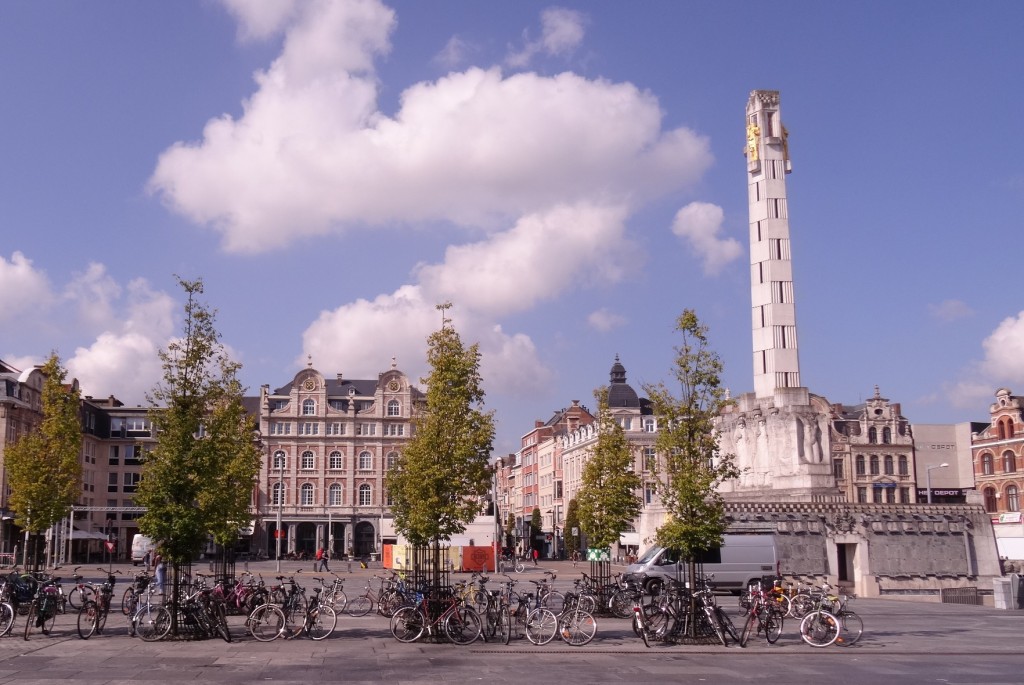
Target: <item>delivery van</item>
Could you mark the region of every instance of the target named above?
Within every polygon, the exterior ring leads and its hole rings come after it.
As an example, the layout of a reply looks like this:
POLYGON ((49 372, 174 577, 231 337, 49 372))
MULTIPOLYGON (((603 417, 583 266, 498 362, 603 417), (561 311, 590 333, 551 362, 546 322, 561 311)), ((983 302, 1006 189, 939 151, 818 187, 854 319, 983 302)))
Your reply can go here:
MULTIPOLYGON (((722 547, 705 551, 696 558, 699 573, 712 574, 715 588, 737 594, 751 582, 776 573, 778 561, 774 536, 765 534, 725 534, 722 547)), ((656 591, 665 578, 686 579, 686 562, 677 551, 653 545, 635 563, 626 568, 627 577, 647 576, 643 586, 648 592, 656 591)))
POLYGON ((137 565, 142 562, 147 552, 152 553, 155 548, 154 542, 147 536, 140 534, 135 534, 132 541, 131 556, 133 565, 137 565))

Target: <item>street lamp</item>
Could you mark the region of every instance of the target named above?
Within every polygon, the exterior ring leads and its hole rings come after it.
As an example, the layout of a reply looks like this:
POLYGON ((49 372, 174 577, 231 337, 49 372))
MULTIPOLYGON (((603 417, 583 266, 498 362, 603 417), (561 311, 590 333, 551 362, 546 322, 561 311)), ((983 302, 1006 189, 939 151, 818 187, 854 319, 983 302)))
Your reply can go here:
POLYGON ((276 543, 276 568, 277 572, 281 572, 281 540, 282 514, 284 497, 283 476, 284 465, 283 461, 280 463, 276 463, 276 454, 272 459, 272 464, 277 466, 279 477, 276 489, 276 493, 278 501, 276 527, 275 531, 276 543))
POLYGON ((946 462, 939 464, 926 467, 926 476, 927 498, 927 503, 932 504, 931 472, 933 469, 946 468, 950 465, 946 462))

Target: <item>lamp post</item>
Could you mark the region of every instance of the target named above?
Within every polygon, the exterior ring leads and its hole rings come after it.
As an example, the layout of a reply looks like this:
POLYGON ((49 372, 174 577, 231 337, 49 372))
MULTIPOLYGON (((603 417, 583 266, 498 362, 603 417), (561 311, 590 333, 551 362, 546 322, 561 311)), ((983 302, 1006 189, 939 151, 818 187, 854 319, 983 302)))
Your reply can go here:
POLYGON ((276 528, 275 532, 276 542, 276 568, 277 572, 281 572, 281 555, 282 517, 284 496, 283 479, 283 462, 277 465, 279 476, 276 491, 278 502, 276 528))
POLYGON ((946 462, 939 464, 926 467, 926 476, 927 498, 927 503, 932 504, 931 472, 933 469, 946 468, 950 465, 946 462))

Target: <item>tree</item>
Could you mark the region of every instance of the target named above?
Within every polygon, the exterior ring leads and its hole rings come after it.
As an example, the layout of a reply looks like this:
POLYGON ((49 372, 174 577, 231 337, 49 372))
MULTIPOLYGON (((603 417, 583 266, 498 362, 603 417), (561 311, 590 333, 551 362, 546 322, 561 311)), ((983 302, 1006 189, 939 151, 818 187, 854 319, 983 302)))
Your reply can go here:
POLYGON ((598 435, 594 449, 585 464, 581 475, 582 485, 577 494, 580 521, 590 547, 607 548, 619 541, 621 534, 641 511, 641 500, 636 491, 641 487, 640 477, 633 470, 634 459, 630 445, 621 426, 615 422, 608 405, 608 389, 603 387, 594 392, 599 408, 597 417, 598 435))
POLYGON ((689 561, 689 574, 692 579, 695 572, 695 558, 703 551, 720 546, 726 527, 723 499, 717 489, 720 484, 739 475, 732 455, 719 454, 715 422, 725 401, 720 379, 723 367, 719 358, 708 346, 707 329, 688 308, 676 321, 676 330, 682 334, 682 346, 675 348, 677 354, 673 374, 681 389, 681 397, 677 398, 664 384, 643 386, 658 420, 658 433, 655 446, 658 456, 656 466, 658 493, 667 513, 666 521, 655 533, 658 545, 680 550, 683 557, 689 561))
POLYGON ((143 474, 135 500, 147 510, 139 520, 140 531, 155 540, 163 557, 173 566, 172 585, 176 593, 178 567, 190 563, 211 536, 222 546, 235 542, 239 527, 248 522, 253 484, 260 468, 261 454, 254 421, 244 411, 242 401, 243 389, 237 378, 240 365, 229 359, 215 328, 215 313, 197 300, 203 292, 202 281, 177 280, 187 295, 182 335, 160 352, 164 378, 150 394, 150 414, 156 439, 153 449, 144 456, 143 474))
POLYGON ((505 540, 504 547, 512 548, 514 544, 514 539, 516 523, 515 514, 510 511, 507 516, 506 523, 504 529, 505 540))
POLYGON ((530 524, 529 528, 530 532, 530 540, 529 549, 540 549, 540 544, 537 537, 542 534, 543 526, 543 520, 541 512, 539 508, 535 507, 531 513, 530 524))
MULTIPOLYGON (((427 387, 425 404, 416 418, 414 435, 400 456, 396 468, 387 471, 385 483, 392 500, 395 526, 414 546, 432 545, 438 551, 439 543, 464 530, 480 511, 480 499, 490 491, 492 471, 489 461, 494 435, 493 412, 482 411, 484 395, 479 369, 480 355, 477 344, 465 348, 458 334, 443 314, 452 304, 446 303, 437 307, 442 313, 442 327, 428 337, 428 355, 429 375, 420 381, 427 387)), ((439 563, 439 551, 435 552, 435 570, 439 563)))
MULTIPOLYGON (((41 400, 42 422, 32 431, 22 436, 6 450, 5 462, 10 490, 10 504, 14 512, 17 525, 36 536, 67 517, 81 490, 82 469, 79 458, 81 449, 80 394, 77 385, 65 386, 66 372, 54 351, 40 369, 44 377, 41 400)), ((37 556, 33 554, 31 563, 35 566, 37 556)))
POLYGON ((572 533, 573 529, 579 530, 580 524, 578 506, 576 498, 571 498, 567 506, 563 534, 566 553, 570 556, 575 552, 580 551, 580 543, 579 536, 572 533))

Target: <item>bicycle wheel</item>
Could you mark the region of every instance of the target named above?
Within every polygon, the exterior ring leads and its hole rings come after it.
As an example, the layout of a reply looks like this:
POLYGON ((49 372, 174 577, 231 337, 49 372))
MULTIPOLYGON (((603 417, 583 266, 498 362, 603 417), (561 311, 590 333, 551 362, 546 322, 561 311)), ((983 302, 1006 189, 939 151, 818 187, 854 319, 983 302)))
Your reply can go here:
POLYGON ((230 643, 232 638, 227 621, 227 613, 224 601, 217 601, 210 606, 211 620, 213 626, 217 633, 225 642, 230 643))
POLYGON ((527 637, 530 642, 536 645, 544 645, 551 641, 555 636, 558 630, 558 619, 550 610, 542 608, 537 608, 530 612, 526 619, 525 631, 527 637))
POLYGON ((783 629, 784 619, 784 615, 773 610, 769 610, 763 624, 765 632, 766 639, 769 644, 774 644, 779 638, 783 629))
POLYGON ((138 598, 134 588, 129 586, 122 595, 121 610, 124 615, 130 618, 134 615, 137 609, 138 598))
POLYGON ((632 614, 635 601, 630 592, 619 590, 614 593, 609 602, 609 608, 612 614, 618 618, 629 618, 632 614))
POLYGON ((777 610, 780 611, 783 616, 790 616, 792 611, 792 605, 791 600, 788 596, 782 595, 776 595, 772 597, 771 603, 777 605, 777 610))
POLYGON ((165 606, 144 605, 138 610, 133 619, 135 633, 144 641, 151 642, 163 639, 169 631, 171 626, 171 613, 165 606))
POLYGON ((347 595, 345 593, 341 588, 330 593, 327 600, 336 613, 342 613, 346 609, 348 601, 347 595))
POLYGON ((808 644, 814 647, 826 647, 835 642, 839 634, 839 623, 835 616, 827 612, 818 610, 805 616, 800 625, 800 636, 808 644))
POLYGON ((507 606, 502 606, 496 611, 493 634, 503 645, 508 645, 510 641, 512 629, 511 622, 511 615, 507 606))
POLYGON ((461 606, 450 613, 445 619, 443 626, 445 633, 452 642, 458 645, 468 645, 480 638, 482 629, 482 622, 479 614, 471 606, 461 606))
POLYGON ((284 615, 280 608, 271 604, 264 604, 254 609, 247 619, 247 627, 249 632, 257 641, 268 642, 275 640, 282 635, 286 624, 284 615))
POLYGON ((704 620, 708 623, 714 633, 718 638, 722 646, 728 646, 728 642, 725 630, 718 618, 717 614, 712 607, 706 607, 703 611, 704 620))
POLYGON ((849 611, 843 611, 839 617, 840 625, 840 633, 834 643, 841 646, 850 646, 856 643, 861 637, 863 633, 863 621, 855 612, 849 611))
POLYGON ((582 646, 588 644, 595 636, 597 629, 597 622, 591 613, 581 610, 576 610, 562 617, 559 626, 559 633, 564 642, 572 646, 582 646))
POLYGON ((390 629, 393 635, 399 642, 408 643, 418 640, 424 631, 426 623, 423 616, 418 607, 407 606, 401 608, 393 614, 390 620, 390 629))
POLYGON ((24 631, 24 639, 28 640, 30 635, 35 627, 38 619, 37 614, 39 608, 37 600, 32 600, 29 606, 27 614, 27 619, 24 631))
POLYGON ((87 601, 96 601, 96 595, 95 591, 92 587, 87 585, 79 586, 76 585, 67 595, 67 602, 74 610, 80 610, 87 601))
POLYGON ((514 569, 517 574, 523 573, 525 569, 525 565, 520 561, 516 561, 514 569))
POLYGON ((565 602, 565 598, 563 594, 557 591, 551 591, 542 597, 542 606, 550 610, 556 614, 560 614, 563 610, 565 602))
POLYGON ((740 633, 726 611, 719 606, 715 606, 715 613, 719 622, 724 630, 735 642, 739 643, 740 639, 740 633))
POLYGON ((482 615, 486 612, 489 602, 488 593, 484 590, 478 589, 473 592, 472 599, 472 604, 477 613, 482 615))
POLYGON ((579 608, 584 611, 591 613, 596 612, 598 603, 595 596, 588 594, 581 594, 579 597, 579 608))
POLYGON ((7 602, 0 602, 0 636, 6 636, 12 631, 16 614, 15 610, 11 604, 7 602))
POLYGON ((803 594, 799 594, 792 598, 790 603, 791 609, 791 613, 794 618, 801 619, 809 613, 814 610, 814 601, 809 595, 803 594))
POLYGON ((633 619, 633 629, 635 633, 641 637, 644 643, 645 647, 650 648, 650 641, 647 628, 639 613, 634 612, 633 619))
POLYGON ((77 630, 78 634, 81 639, 89 639, 97 630, 100 610, 94 601, 89 601, 79 608, 77 620, 77 630))
POLYGON ((751 635, 754 631, 757 623, 756 611, 752 611, 748 614, 741 634, 739 643, 741 647, 746 647, 747 644, 751 635))
POLYGON ((358 617, 366 616, 374 608, 374 602, 370 597, 364 594, 354 597, 348 601, 345 611, 349 616, 358 617))
POLYGON ((318 641, 327 638, 335 630, 337 622, 337 615, 334 609, 327 605, 321 604, 307 616, 306 631, 312 640, 318 641))

